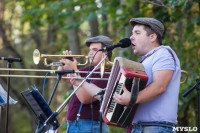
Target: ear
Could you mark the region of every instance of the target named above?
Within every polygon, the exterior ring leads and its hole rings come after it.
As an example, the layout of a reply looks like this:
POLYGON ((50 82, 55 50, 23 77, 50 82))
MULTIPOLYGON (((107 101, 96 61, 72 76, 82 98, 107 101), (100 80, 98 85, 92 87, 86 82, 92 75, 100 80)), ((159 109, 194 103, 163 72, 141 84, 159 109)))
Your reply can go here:
POLYGON ((154 33, 150 35, 150 40, 151 42, 155 42, 157 39, 157 35, 154 33))

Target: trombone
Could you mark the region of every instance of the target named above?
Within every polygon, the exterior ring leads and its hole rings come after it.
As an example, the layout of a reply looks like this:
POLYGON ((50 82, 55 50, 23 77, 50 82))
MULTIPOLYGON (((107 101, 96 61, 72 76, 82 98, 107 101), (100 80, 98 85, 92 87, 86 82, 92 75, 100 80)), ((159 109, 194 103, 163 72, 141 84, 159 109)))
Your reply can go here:
MULTIPOLYGON (((55 70, 49 70, 33 69, 16 69, 4 68, 0 68, 0 71, 22 71, 37 72, 50 72, 55 70)), ((12 77, 27 78, 45 78, 45 76, 33 75, 6 75, 0 74, 0 77, 12 77)), ((181 70, 181 75, 184 74, 186 75, 183 81, 180 82, 180 84, 183 84, 187 82, 188 78, 189 75, 187 71, 183 70, 181 70)), ((108 78, 88 78, 91 80, 108 80, 108 78)), ((84 79, 82 76, 81 78, 75 77, 62 77, 62 79, 73 79, 71 78, 80 79, 84 79)), ((52 79, 57 78, 57 76, 46 76, 46 78, 52 79)), ((76 75, 78 73, 89 73, 86 71, 75 71, 76 75)), ((92 73, 98 74, 102 73, 100 72, 94 72, 92 73)), ((110 74, 110 72, 105 72, 105 74, 110 74)))
POLYGON ((44 54, 40 54, 40 51, 37 49, 35 49, 33 53, 33 60, 35 64, 39 64, 40 60, 44 59, 43 60, 45 61, 43 62, 45 66, 49 67, 49 66, 53 67, 62 66, 63 64, 59 62, 53 62, 48 64, 47 61, 47 59, 54 59, 61 58, 59 59, 63 58, 67 58, 71 60, 73 60, 73 58, 85 58, 85 60, 86 60, 84 64, 79 63, 76 65, 81 66, 83 66, 87 64, 88 62, 88 56, 80 55, 52 55, 44 54))
MULTIPOLYGON (((0 77, 10 77, 17 78, 15 77, 24 78, 43 78, 54 79, 58 77, 56 76, 48 76, 32 75, 6 75, 0 74, 0 77)), ((16 69, 4 68, 0 68, 0 71, 21 71, 26 72, 24 71, 31 72, 52 72, 56 70, 50 70, 34 69, 16 69)), ((83 77, 68 77, 64 76, 64 77, 61 78, 64 79, 73 79, 71 78, 78 79, 86 79, 83 77)), ((90 80, 108 80, 108 78, 87 78, 90 80)), ((75 74, 82 73, 89 73, 86 71, 75 71, 75 74)), ((95 74, 100 74, 100 72, 92 72, 95 74)), ((105 74, 110 74, 110 72, 105 72, 105 74)))
POLYGON ((183 70, 181 70, 181 77, 183 72, 184 75, 185 73, 185 77, 183 81, 180 81, 180 84, 183 84, 187 82, 188 78, 189 75, 187 71, 183 70))

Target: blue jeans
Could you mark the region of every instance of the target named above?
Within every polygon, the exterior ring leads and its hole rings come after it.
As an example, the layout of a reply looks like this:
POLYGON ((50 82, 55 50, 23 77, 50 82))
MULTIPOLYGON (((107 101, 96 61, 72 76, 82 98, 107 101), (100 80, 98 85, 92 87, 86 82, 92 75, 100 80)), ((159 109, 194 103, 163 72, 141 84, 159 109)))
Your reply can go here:
MULTIPOLYGON (((90 120, 83 119, 79 119, 79 121, 67 121, 67 132, 65 133, 92 133, 90 132, 95 133, 99 133, 100 131, 100 122, 98 121, 93 120, 93 131, 91 131, 91 125, 92 121, 90 120)), ((107 125, 103 122, 102 123, 102 133, 109 133, 109 130, 107 125)))
POLYGON ((172 127, 175 126, 171 123, 167 122, 162 122, 156 121, 154 122, 150 122, 152 123, 159 124, 170 125, 168 126, 164 126, 152 125, 154 124, 150 125, 145 125, 141 123, 134 124, 134 128, 132 129, 131 133, 176 133, 175 130, 174 132, 172 127))

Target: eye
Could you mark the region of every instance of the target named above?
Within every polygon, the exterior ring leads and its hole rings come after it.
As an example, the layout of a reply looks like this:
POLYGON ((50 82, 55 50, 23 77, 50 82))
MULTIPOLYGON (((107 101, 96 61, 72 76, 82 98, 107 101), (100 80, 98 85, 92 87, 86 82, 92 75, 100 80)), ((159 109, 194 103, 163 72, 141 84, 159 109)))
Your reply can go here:
POLYGON ((98 51, 98 49, 96 48, 94 48, 93 51, 98 51))
POLYGON ((136 32, 136 34, 140 34, 140 32, 136 32))

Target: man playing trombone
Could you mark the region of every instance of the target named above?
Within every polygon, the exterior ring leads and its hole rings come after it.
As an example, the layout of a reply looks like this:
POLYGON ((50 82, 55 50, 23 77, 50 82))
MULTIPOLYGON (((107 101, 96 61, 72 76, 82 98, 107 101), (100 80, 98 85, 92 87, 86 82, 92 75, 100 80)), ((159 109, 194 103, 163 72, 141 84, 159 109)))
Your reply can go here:
MULTIPOLYGON (((107 83, 107 81, 103 80, 87 80, 78 90, 72 98, 69 104, 67 112, 67 133, 76 133, 83 132, 85 133, 92 132, 96 133, 100 131, 99 120, 100 116, 99 111, 100 107, 98 99, 99 99, 99 96, 95 97, 92 104, 93 104, 93 108, 91 108, 91 101, 93 96, 102 89, 106 87, 107 83), (93 116, 91 112, 91 111, 93 111, 93 116)), ((109 37, 100 35, 102 36, 98 36, 90 38, 85 41, 85 44, 89 47, 89 51, 88 55, 90 62, 93 60, 91 69, 90 67, 86 67, 79 69, 77 67, 77 62, 75 58, 74 61, 73 61, 66 59, 62 59, 60 62, 64 64, 63 66, 59 66, 58 70, 63 70, 88 71, 90 68, 90 72, 101 60, 103 55, 103 52, 99 52, 95 55, 96 52, 100 49, 106 46, 111 45, 113 44, 112 40, 109 37)), ((107 126, 104 122, 102 125, 102 132, 104 133, 108 133, 108 128, 107 126)), ((74 89, 78 86, 73 83, 75 80, 71 79, 71 81, 62 79, 64 81, 72 84, 74 89)), ((73 52, 67 50, 62 52, 65 55, 71 55, 72 53, 73 52)), ((93 74, 89 77, 94 78, 100 78, 100 74, 93 74)), ((86 74, 80 73, 81 78, 82 77, 86 77, 88 75, 86 74)), ((110 76, 105 74, 103 78, 107 78, 110 76)), ((94 72, 100 72, 100 68, 99 68, 94 72)), ((108 57, 110 61, 112 54, 108 57)))

